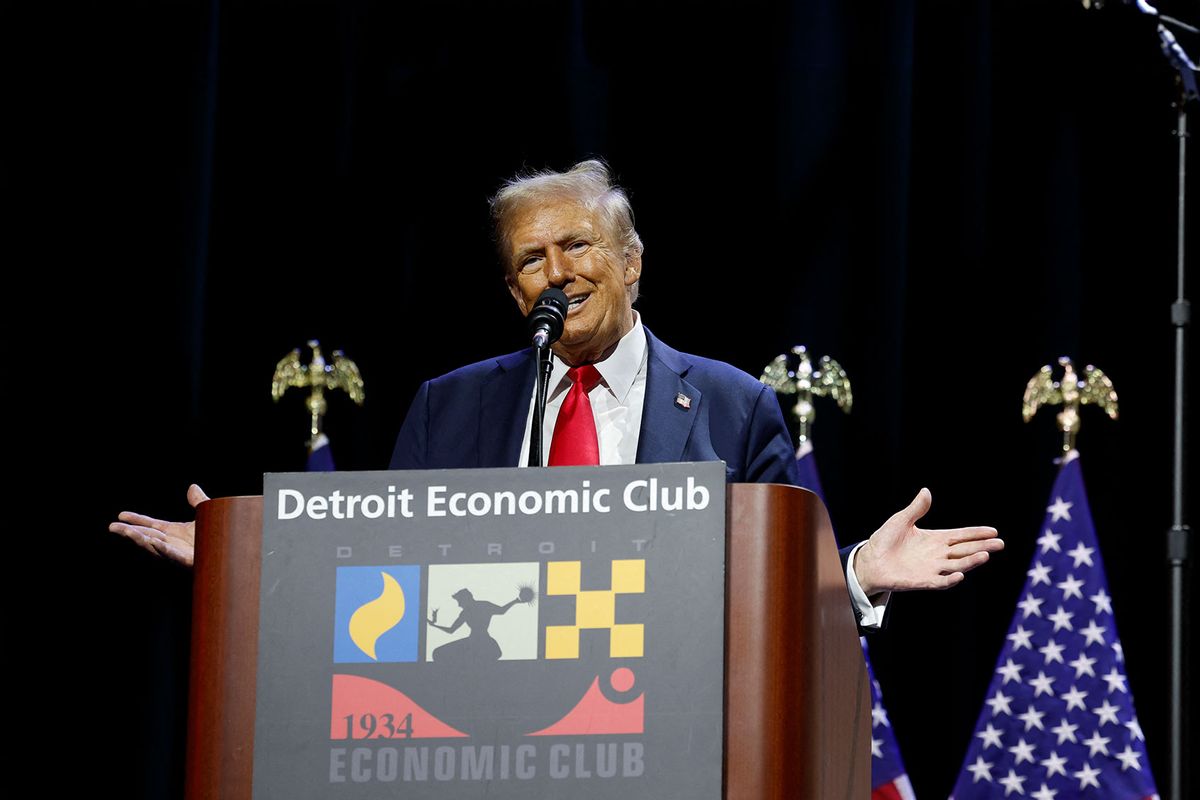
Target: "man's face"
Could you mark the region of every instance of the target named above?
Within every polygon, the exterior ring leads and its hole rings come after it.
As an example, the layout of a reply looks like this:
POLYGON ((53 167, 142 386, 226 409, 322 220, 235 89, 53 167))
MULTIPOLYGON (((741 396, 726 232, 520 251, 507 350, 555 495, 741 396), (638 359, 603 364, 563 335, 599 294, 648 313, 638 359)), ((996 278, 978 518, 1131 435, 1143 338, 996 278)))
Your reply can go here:
POLYGON ((634 319, 628 290, 639 278, 641 265, 640 256, 625 257, 614 233, 605 226, 602 215, 592 212, 573 199, 551 199, 519 210, 508 228, 509 256, 507 284, 522 313, 527 314, 544 289, 551 286, 563 289, 570 303, 562 337, 553 347, 556 354, 570 365, 577 365, 601 360, 610 354, 622 336, 632 328, 634 319))

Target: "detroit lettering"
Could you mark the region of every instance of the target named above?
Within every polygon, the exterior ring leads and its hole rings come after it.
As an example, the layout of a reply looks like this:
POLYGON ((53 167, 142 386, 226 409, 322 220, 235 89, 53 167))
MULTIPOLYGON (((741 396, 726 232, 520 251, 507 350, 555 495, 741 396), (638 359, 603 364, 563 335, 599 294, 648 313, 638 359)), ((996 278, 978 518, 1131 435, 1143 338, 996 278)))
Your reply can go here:
MULTIPOLYGON (((325 495, 307 495, 295 488, 284 488, 277 491, 276 519, 283 521, 304 517, 315 520, 347 520, 389 518, 484 517, 597 514, 610 513, 613 507, 613 491, 607 488, 592 489, 590 481, 583 480, 577 488, 515 491, 504 490, 472 491, 440 485, 429 485, 418 503, 411 489, 388 485, 385 492, 368 494, 345 494, 339 489, 325 495)), ((628 482, 621 491, 619 501, 624 508, 634 513, 701 511, 709 507, 710 491, 689 475, 682 484, 661 485, 658 478, 641 479, 628 482)))

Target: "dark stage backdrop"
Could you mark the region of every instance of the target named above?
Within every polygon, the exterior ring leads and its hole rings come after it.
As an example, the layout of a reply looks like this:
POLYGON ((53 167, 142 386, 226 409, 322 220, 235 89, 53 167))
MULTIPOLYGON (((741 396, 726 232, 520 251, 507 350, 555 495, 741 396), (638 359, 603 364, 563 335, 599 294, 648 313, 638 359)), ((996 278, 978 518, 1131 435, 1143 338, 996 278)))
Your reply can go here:
POLYGON ((355 358, 368 384, 365 409, 334 397, 327 426, 340 468, 381 469, 418 383, 462 364, 520 347, 522 326, 490 250, 485 200, 502 178, 525 166, 563 168, 586 156, 604 156, 630 191, 646 247, 640 312, 664 341, 754 372, 796 342, 839 359, 855 383, 851 417, 822 404, 815 439, 832 516, 844 537, 865 536, 925 485, 934 493, 930 525, 995 524, 1010 547, 955 591, 899 597, 872 653, 917 795, 945 798, 957 774, 1038 535, 1059 444, 1050 413, 1025 426, 1020 419, 1021 390, 1037 368, 1066 353, 1107 370, 1122 397, 1118 423, 1088 411, 1079 445, 1152 765, 1165 784, 1166 652, 1165 531, 1169 523, 1169 458, 1175 186, 1172 81, 1149 21, 1118 7, 1091 15, 1067 0, 655 4, 643 2, 192 2, 57 3, 36 19, 10 7, 3 27, 13 60, 6 173, 20 189, 16 226, 38 238, 11 266, 42 283, 36 303, 15 290, 8 302, 33 315, 26 331, 59 367, 38 393, 36 474, 74 476, 52 506, 47 556, 73 600, 68 659, 60 639, 52 662, 66 664, 49 722, 86 724, 58 780, 121 787, 123 797, 174 797, 181 791, 190 577, 104 530, 122 508, 179 519, 190 480, 214 495, 260 493, 262 471, 302 469, 307 419, 298 395, 273 406, 268 385, 275 361, 310 336, 355 358))

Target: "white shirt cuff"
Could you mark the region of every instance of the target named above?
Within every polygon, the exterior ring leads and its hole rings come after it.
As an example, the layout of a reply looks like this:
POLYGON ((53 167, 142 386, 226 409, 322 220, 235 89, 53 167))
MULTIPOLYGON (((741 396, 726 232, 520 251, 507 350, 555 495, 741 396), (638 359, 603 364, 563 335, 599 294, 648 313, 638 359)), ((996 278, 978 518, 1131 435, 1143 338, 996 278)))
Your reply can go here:
POLYGON ((866 596, 858 580, 853 567, 855 557, 858 551, 866 542, 862 541, 853 548, 847 560, 846 578, 852 601, 854 605, 859 626, 866 629, 880 629, 891 591, 886 591, 876 595, 877 604, 873 604, 870 598, 866 596))

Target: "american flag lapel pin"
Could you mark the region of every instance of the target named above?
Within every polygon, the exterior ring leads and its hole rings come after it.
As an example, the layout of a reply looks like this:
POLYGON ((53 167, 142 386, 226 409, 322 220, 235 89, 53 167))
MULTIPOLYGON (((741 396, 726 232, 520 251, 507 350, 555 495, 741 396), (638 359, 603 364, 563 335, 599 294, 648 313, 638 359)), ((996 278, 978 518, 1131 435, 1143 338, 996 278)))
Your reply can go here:
POLYGON ((675 404, 684 410, 690 409, 692 401, 691 398, 681 393, 677 393, 675 400, 675 404))

